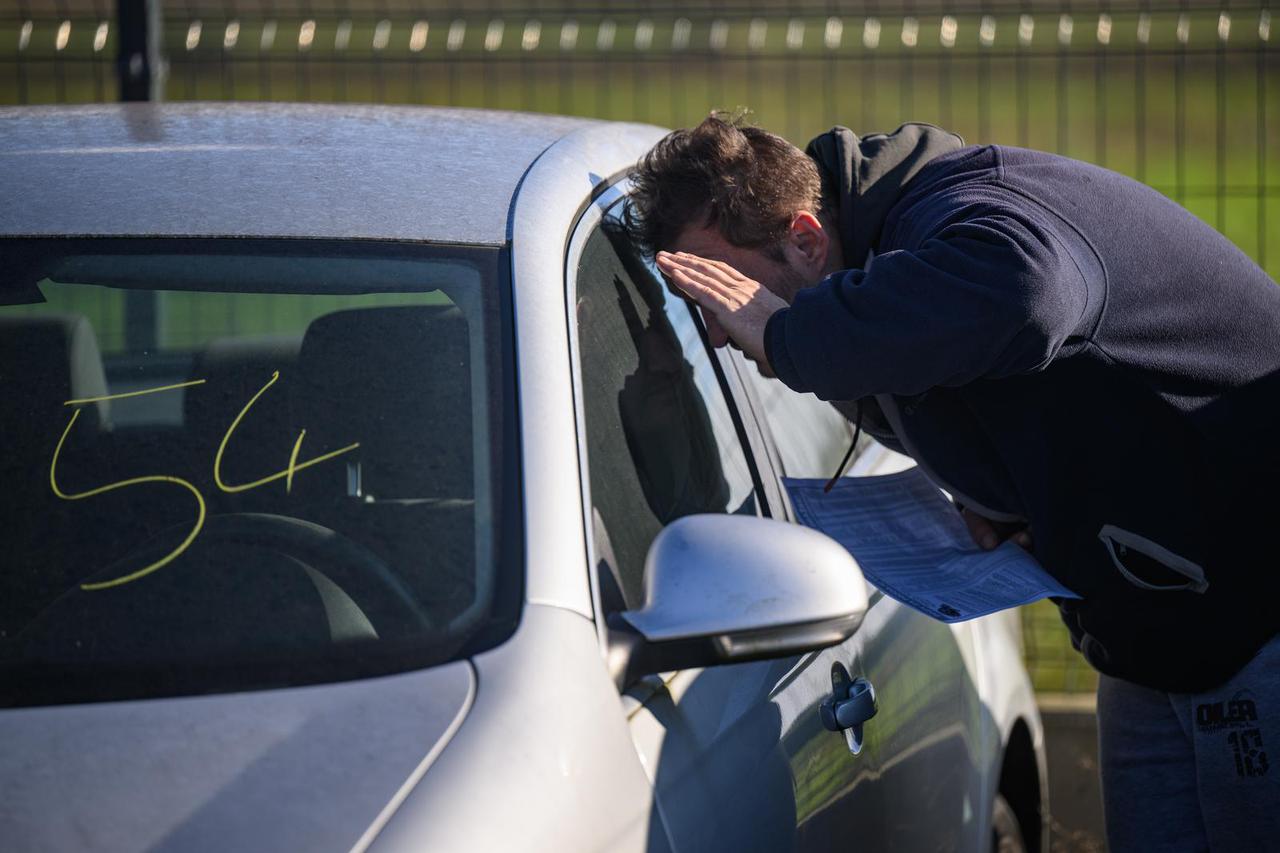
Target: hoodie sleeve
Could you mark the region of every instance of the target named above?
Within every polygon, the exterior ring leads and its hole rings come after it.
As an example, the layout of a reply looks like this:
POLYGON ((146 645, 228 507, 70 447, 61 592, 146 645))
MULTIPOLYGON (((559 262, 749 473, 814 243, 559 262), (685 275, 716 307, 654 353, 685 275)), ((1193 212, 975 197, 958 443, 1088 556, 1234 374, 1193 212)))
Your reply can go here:
POLYGON ((868 268, 837 273, 798 294, 792 306, 774 313, 765 330, 766 353, 778 377, 796 392, 811 392, 823 399, 854 399, 874 394, 914 395, 936 386, 957 386, 982 378, 995 378, 1043 369, 1079 325, 1087 303, 1087 284, 1054 234, 1011 211, 996 210, 947 225, 915 249, 893 251, 877 256, 868 268))

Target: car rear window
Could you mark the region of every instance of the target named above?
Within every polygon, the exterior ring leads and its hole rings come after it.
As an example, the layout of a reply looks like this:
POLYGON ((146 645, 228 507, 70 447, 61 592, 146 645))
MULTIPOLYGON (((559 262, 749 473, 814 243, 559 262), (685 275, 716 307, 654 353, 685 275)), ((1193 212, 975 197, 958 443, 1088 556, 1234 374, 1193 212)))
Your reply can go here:
POLYGON ((7 704, 107 699, 255 688, 347 678, 446 661, 509 630, 514 618, 500 530, 511 514, 504 508, 505 356, 497 251, 431 249, 395 251, 336 245, 88 241, 69 252, 55 243, 0 248, 0 425, 7 446, 0 460, 0 524, 6 551, 0 573, 0 661, 7 704))

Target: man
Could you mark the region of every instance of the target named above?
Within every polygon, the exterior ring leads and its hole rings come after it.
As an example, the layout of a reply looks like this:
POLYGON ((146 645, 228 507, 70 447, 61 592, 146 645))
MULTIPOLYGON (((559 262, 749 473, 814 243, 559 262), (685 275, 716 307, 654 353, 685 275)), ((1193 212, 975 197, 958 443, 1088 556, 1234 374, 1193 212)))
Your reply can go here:
POLYGON ((805 152, 766 132, 714 114, 698 127, 669 134, 639 164, 630 230, 673 284, 699 305, 714 344, 730 343, 794 390, 838 402, 874 433, 911 454, 930 477, 954 495, 980 545, 1017 534, 1051 573, 1083 598, 1058 604, 1077 648, 1101 674, 1098 706, 1105 811, 1111 850, 1276 850, 1280 838, 1280 692, 1280 549, 1269 540, 1280 504, 1280 287, 1229 242, 1165 197, 1118 174, 1058 156, 997 146, 965 147, 955 135, 921 124, 862 138, 841 127, 814 139, 805 152))

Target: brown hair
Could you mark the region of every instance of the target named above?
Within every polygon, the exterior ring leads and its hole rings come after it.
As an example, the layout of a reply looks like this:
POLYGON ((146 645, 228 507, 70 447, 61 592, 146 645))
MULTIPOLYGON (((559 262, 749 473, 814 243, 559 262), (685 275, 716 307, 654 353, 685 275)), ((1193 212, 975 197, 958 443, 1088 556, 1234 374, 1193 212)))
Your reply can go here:
POLYGON ((633 241, 650 254, 670 246, 688 226, 714 226, 731 245, 747 248, 763 248, 776 255, 797 210, 819 211, 821 203, 821 180, 815 163, 799 149, 781 137, 745 123, 742 117, 715 111, 695 128, 676 130, 664 137, 641 159, 632 178, 633 194, 624 221, 633 241))

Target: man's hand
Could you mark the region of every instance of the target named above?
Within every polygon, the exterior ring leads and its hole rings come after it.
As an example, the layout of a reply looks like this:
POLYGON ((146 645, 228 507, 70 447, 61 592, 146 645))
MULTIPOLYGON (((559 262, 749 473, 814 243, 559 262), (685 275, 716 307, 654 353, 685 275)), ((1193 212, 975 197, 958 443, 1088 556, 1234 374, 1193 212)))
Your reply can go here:
POLYGON ((985 550, 992 550, 1005 540, 1010 540, 1028 551, 1032 550, 1032 540, 1029 530, 1025 525, 999 522, 995 522, 964 507, 961 514, 974 541, 985 550))
POLYGON ((686 253, 658 252, 656 258, 659 268, 681 292, 685 294, 722 327, 729 338, 759 365, 768 366, 764 343, 765 327, 770 317, 787 303, 760 283, 743 275, 724 262, 710 260, 686 253))

